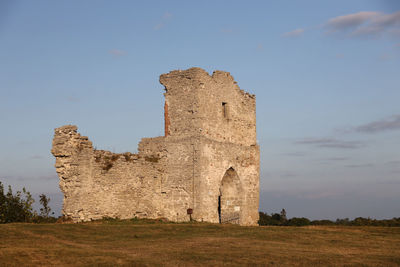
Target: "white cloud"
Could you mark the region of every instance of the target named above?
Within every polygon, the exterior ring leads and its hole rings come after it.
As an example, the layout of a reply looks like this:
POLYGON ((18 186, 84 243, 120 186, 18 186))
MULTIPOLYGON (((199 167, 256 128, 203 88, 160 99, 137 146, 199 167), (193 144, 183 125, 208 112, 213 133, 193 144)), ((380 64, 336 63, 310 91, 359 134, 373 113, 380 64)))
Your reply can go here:
POLYGON ((222 28, 221 31, 222 33, 229 34, 233 33, 235 31, 231 28, 222 28))
POLYGON ((172 18, 172 14, 168 12, 165 12, 161 18, 161 22, 160 22, 153 27, 154 30, 159 30, 165 27, 170 19, 172 18))
POLYGON ((153 29, 155 30, 159 30, 165 26, 165 23, 160 23, 156 25, 155 25, 153 29))
POLYGON ((303 28, 299 28, 292 31, 288 32, 287 32, 281 35, 283 37, 298 37, 302 35, 303 35, 303 34, 305 30, 303 28))
POLYGON ((379 15, 372 18, 372 21, 375 25, 383 27, 392 26, 397 24, 398 26, 400 23, 400 11, 398 11, 391 14, 379 14, 379 15))
POLYGON ((343 34, 348 37, 379 37, 383 34, 387 34, 395 37, 400 30, 400 11, 395 12, 390 14, 386 14, 381 12, 369 11, 363 11, 357 13, 349 14, 329 19, 325 24, 325 29, 328 34, 343 34))
POLYGON ((394 59, 394 56, 390 54, 386 53, 382 54, 379 58, 380 60, 385 61, 391 60, 394 59))
POLYGON ((375 165, 371 163, 367 163, 365 164, 353 164, 345 165, 345 167, 350 168, 361 168, 372 167, 375 165))
POLYGON ((67 98, 68 103, 69 102, 76 103, 80 101, 81 100, 77 97, 71 96, 67 98))
POLYGON ((318 199, 336 197, 340 196, 343 194, 340 192, 324 191, 320 191, 318 192, 310 192, 301 194, 299 197, 307 199, 312 199, 310 200, 318 199))
POLYGON ((348 149, 356 149, 360 148, 364 146, 364 143, 363 143, 359 141, 349 141, 341 140, 333 138, 305 138, 296 141, 295 144, 310 145, 317 147, 324 148, 348 149))
POLYGON ((170 19, 172 16, 172 14, 168 12, 165 12, 163 16, 163 19, 170 19))
POLYGON ((395 29, 391 29, 387 32, 393 37, 396 38, 400 38, 400 27, 395 29))
POLYGON ((359 126, 355 128, 355 131, 365 133, 377 133, 381 132, 386 131, 400 130, 400 114, 398 114, 380 120, 374 121, 364 125, 359 126))
POLYGON ((109 49, 109 53, 114 56, 118 57, 123 56, 127 54, 126 51, 122 50, 114 49, 110 50, 109 49))
POLYGON ((337 31, 356 27, 364 23, 373 17, 378 15, 380 13, 376 12, 357 12, 359 13, 350 14, 336 17, 328 20, 326 24, 327 28, 329 28, 331 32, 332 31, 337 31))
POLYGON ((324 159, 322 160, 331 161, 344 161, 350 159, 347 157, 333 157, 324 159))

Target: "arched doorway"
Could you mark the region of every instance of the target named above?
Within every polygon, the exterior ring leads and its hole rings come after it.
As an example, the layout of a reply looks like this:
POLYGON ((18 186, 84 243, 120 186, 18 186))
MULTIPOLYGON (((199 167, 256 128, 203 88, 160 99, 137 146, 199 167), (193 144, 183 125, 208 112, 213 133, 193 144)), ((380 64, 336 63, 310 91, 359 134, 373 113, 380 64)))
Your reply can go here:
POLYGON ((225 173, 222 179, 218 199, 218 214, 220 223, 225 223, 240 224, 240 217, 242 202, 242 189, 240 184, 240 180, 236 172, 233 168, 229 168, 225 173))

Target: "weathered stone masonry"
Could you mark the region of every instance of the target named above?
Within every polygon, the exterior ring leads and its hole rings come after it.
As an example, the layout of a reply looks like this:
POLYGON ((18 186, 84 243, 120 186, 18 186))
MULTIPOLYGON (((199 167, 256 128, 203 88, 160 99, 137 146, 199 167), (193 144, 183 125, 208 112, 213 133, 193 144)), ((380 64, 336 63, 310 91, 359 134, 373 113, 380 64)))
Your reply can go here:
POLYGON ((259 147, 256 140, 255 96, 247 93, 239 88, 231 75, 227 72, 215 71, 211 76, 205 71, 199 68, 192 68, 184 71, 174 71, 160 76, 160 83, 165 86, 165 137, 143 138, 139 144, 137 154, 127 153, 117 154, 101 150, 95 150, 88 138, 80 135, 76 126, 68 125, 55 129, 52 152, 56 159, 55 167, 60 179, 60 188, 64 194, 63 215, 76 222, 99 219, 103 217, 134 218, 166 218, 172 221, 189 221, 188 208, 193 210, 192 219, 199 221, 230 223, 238 223, 242 225, 256 225, 258 218, 259 192, 259 147))

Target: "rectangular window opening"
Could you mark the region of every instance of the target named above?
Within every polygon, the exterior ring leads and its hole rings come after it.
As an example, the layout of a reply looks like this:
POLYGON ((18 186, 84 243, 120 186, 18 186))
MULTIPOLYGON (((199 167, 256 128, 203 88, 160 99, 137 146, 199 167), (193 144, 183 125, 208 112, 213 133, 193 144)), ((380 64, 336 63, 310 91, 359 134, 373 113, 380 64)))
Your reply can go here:
POLYGON ((226 102, 222 102, 222 109, 223 115, 225 119, 228 119, 228 107, 226 102))

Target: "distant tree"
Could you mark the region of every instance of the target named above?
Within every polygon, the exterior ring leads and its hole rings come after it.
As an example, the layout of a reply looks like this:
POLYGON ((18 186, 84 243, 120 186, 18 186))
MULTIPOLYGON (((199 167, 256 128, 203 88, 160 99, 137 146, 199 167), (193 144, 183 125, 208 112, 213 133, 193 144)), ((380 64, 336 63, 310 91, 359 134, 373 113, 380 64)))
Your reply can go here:
POLYGON ((270 215, 267 215, 269 214, 263 212, 259 212, 259 225, 273 225, 277 226, 281 225, 285 225, 286 221, 287 221, 286 216, 286 212, 284 209, 280 212, 282 213, 274 213, 270 215))
POLYGON ((285 209, 282 209, 280 213, 281 219, 281 221, 286 221, 287 220, 286 213, 285 209))
POLYGON ((340 219, 338 218, 335 223, 337 225, 350 225, 350 222, 349 218, 340 219))
POLYGON ((359 217, 355 218, 352 222, 351 220, 351 225, 360 226, 367 226, 372 225, 372 220, 370 218, 366 218, 359 217))
POLYGON ((25 216, 25 222, 27 222, 31 221, 34 216, 36 216, 36 212, 33 211, 33 204, 35 201, 32 196, 30 192, 25 189, 25 186, 22 191, 25 196, 24 199, 21 199, 21 204, 22 202, 23 209, 25 216))
POLYGON ((0 223, 4 223, 6 219, 6 209, 7 205, 6 200, 6 196, 4 194, 4 187, 2 183, 0 181, 0 223))
POLYGON ((48 204, 49 204, 50 200, 45 194, 42 194, 38 197, 40 198, 40 202, 43 207, 44 208, 40 208, 40 216, 45 217, 43 218, 48 218, 51 211, 51 209, 48 204))

